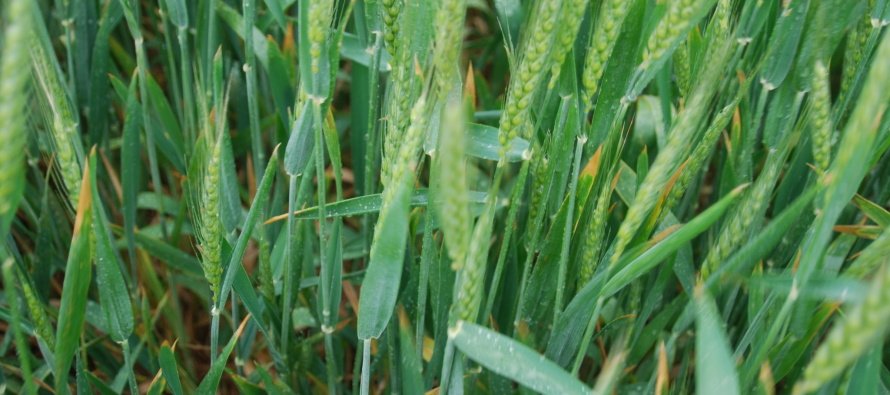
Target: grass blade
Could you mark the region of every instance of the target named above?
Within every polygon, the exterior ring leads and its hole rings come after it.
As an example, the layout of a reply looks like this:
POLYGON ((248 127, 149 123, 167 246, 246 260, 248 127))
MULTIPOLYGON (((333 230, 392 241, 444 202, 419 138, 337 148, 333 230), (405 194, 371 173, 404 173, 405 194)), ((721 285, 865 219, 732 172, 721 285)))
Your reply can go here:
MULTIPOLYGON (((326 218, 348 217, 377 212, 381 211, 382 207, 382 198, 383 194, 371 194, 327 204, 325 208, 326 218)), ((418 189, 411 192, 410 203, 411 207, 426 207, 430 202, 430 195, 428 189, 418 189)), ((318 217, 318 206, 300 210, 293 213, 293 218, 298 219, 313 219, 318 217)), ((481 204, 485 202, 487 194, 479 191, 470 191, 468 201, 473 204, 481 204)), ((266 225, 279 221, 287 219, 289 214, 283 214, 271 218, 263 224, 266 225)))
POLYGON ((408 213, 410 189, 407 184, 407 177, 389 187, 397 189, 390 204, 382 209, 370 255, 370 260, 363 283, 359 309, 357 335, 360 340, 379 338, 388 323, 394 307, 398 293, 408 227, 408 213))
POLYGON ((468 322, 460 321, 449 332, 449 337, 457 348, 469 357, 486 368, 513 380, 533 390, 543 393, 578 394, 591 394, 592 390, 554 363, 531 349, 515 340, 486 328, 468 322))
POLYGON ((711 298, 703 289, 699 289, 695 299, 696 311, 696 347, 697 351, 696 366, 696 379, 697 393, 702 394, 724 393, 728 395, 739 395, 739 383, 731 350, 716 306, 711 298))
POLYGON ((124 229, 130 262, 135 262, 135 239, 137 204, 141 173, 141 162, 133 159, 139 156, 142 148, 139 133, 142 127, 142 118, 141 107, 138 102, 137 95, 137 79, 135 74, 131 79, 126 102, 126 115, 123 132, 121 152, 121 172, 123 188, 122 200, 123 204, 124 229))
POLYGON ((168 386, 175 395, 182 395, 183 391, 182 390, 177 363, 171 347, 165 343, 161 347, 159 355, 159 363, 168 386))
POLYGON ((98 190, 96 177, 97 161, 95 150, 90 155, 91 178, 90 182, 91 194, 96 197, 92 201, 92 234, 95 250, 93 256, 96 263, 96 282, 98 287, 100 301, 107 322, 109 334, 114 341, 120 343, 127 341, 133 330, 134 324, 133 313, 129 293, 120 269, 121 265, 116 255, 109 235, 108 222, 98 190))
MULTIPOLYGON (((65 394, 70 392, 68 385, 68 372, 76 351, 80 344, 80 337, 86 314, 87 300, 87 294, 91 279, 91 267, 90 263, 91 253, 90 232, 92 217, 91 211, 92 197, 91 188, 81 188, 78 204, 70 250, 65 271, 67 275, 63 284, 62 295, 56 332, 55 363, 54 369, 55 375, 55 392, 65 394)), ((90 181, 89 164, 86 163, 81 185, 86 185, 90 181)))

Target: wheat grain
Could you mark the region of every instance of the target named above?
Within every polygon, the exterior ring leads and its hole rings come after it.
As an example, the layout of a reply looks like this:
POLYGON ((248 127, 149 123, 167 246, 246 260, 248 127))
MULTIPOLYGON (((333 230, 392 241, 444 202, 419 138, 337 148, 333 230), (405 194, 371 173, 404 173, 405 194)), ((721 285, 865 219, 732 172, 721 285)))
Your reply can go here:
POLYGON ((440 216, 441 226, 446 238, 449 257, 452 262, 452 267, 458 269, 464 261, 470 244, 470 233, 471 221, 469 213, 468 192, 466 177, 466 167, 464 157, 464 144, 465 124, 464 117, 460 103, 452 103, 446 106, 443 121, 443 128, 440 134, 440 153, 439 157, 441 168, 439 172, 440 184, 448 191, 442 199, 438 212, 440 216))
POLYGON ((692 74, 689 56, 688 42, 684 42, 678 47, 673 56, 674 68, 675 66, 676 83, 681 96, 686 97, 688 96, 692 81, 692 74))
POLYGON ((443 99, 448 95, 455 72, 455 67, 459 60, 459 56, 463 39, 463 31, 466 0, 442 0, 435 16, 438 22, 435 39, 436 46, 433 56, 433 62, 437 75, 436 79, 439 93, 439 98, 443 99))
POLYGON ((709 4, 714 4, 709 0, 678 0, 670 3, 665 15, 660 19, 654 31, 648 40, 642 63, 640 69, 646 69, 651 64, 669 55, 673 43, 695 23, 694 16, 698 11, 709 4))
POLYGON ((398 23, 404 0, 381 0, 382 5, 381 9, 383 22, 384 22, 384 38, 387 51, 393 56, 397 53, 398 43, 396 39, 399 33, 400 27, 398 23))
POLYGON ((55 333, 45 310, 43 303, 40 302, 25 274, 19 269, 18 276, 21 280, 19 283, 21 287, 30 316, 35 328, 36 335, 51 349, 55 349, 55 333))
POLYGON ((553 59, 553 63, 551 67, 551 78, 547 89, 553 89, 559 77, 562 66, 568 53, 571 49, 578 33, 589 0, 569 0, 560 10, 560 24, 557 37, 555 42, 555 46, 552 50, 551 56, 553 59))
POLYGON ((828 71, 823 62, 817 62, 815 66, 815 71, 813 75, 813 82, 810 119, 812 131, 812 143, 813 155, 816 167, 821 172, 827 171, 830 162, 831 150, 831 146, 833 138, 831 115, 831 99, 829 90, 828 71))
POLYGON ((527 138, 531 130, 527 125, 527 111, 532 102, 537 86, 545 71, 550 69, 548 54, 553 46, 556 34, 555 27, 557 23, 562 0, 544 0, 536 3, 537 11, 530 33, 525 39, 522 53, 511 80, 504 111, 501 117, 498 137, 500 145, 499 154, 502 159, 506 157, 506 153, 512 148, 512 140, 518 136, 527 138))
MULTIPOLYGON (((546 186, 548 170, 550 165, 547 154, 542 147, 547 144, 536 140, 534 148, 535 155, 533 157, 531 171, 532 182, 531 189, 531 199, 529 207, 529 218, 537 218, 538 211, 542 210, 543 198, 546 186)), ((546 141, 549 141, 549 137, 546 141)))
MULTIPOLYGON (((400 36, 398 45, 395 51, 393 69, 387 89, 386 108, 387 112, 386 133, 384 137, 383 159, 381 166, 381 184, 387 186, 393 179, 391 168, 396 160, 402 140, 411 121, 412 105, 419 91, 415 70, 415 65, 410 43, 413 38, 400 36)), ((407 23, 402 17, 399 24, 407 23)))
POLYGON ((591 44, 586 57, 582 77, 585 90, 585 99, 589 108, 592 102, 592 97, 598 92, 600 79, 604 72, 606 63, 613 50, 631 2, 622 0, 605 0, 602 5, 591 40, 591 44))
POLYGON ((587 284, 594 276, 600 257, 601 250, 604 243, 605 227, 612 190, 611 185, 603 185, 597 197, 589 226, 582 247, 582 257, 579 282, 580 287, 587 284))
POLYGON ((869 34, 873 28, 869 17, 874 1, 869 1, 867 9, 862 18, 851 27, 847 36, 845 49, 843 57, 843 65, 838 103, 844 103, 852 93, 853 85, 862 61, 863 54, 867 43, 869 34))
POLYGON ((310 52, 312 73, 314 74, 319 72, 319 65, 323 46, 328 37, 333 11, 333 0, 312 0, 309 6, 309 19, 310 25, 308 29, 308 36, 310 43, 309 54, 310 52))

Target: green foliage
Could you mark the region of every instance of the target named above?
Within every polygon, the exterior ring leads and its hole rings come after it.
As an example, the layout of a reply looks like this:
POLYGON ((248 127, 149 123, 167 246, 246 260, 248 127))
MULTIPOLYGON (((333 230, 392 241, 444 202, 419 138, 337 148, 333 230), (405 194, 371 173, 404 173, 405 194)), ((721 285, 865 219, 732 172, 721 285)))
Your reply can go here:
POLYGON ((883 393, 890 391, 885 344, 890 316, 890 32, 890 0, 430 0, 8 0, 0 11, 0 329, 0 388, 7 393, 303 393, 307 394, 466 393, 728 394, 883 393))

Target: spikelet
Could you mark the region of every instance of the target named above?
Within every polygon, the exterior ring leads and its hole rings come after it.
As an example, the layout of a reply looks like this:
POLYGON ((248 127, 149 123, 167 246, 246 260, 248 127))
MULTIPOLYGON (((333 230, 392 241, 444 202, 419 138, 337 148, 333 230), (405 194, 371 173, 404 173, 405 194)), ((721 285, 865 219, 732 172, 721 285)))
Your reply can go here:
POLYGON ((9 21, 3 33, 3 52, 0 58, 0 125, 4 125, 0 130, 0 237, 4 236, 17 209, 22 195, 24 183, 24 156, 26 140, 26 134, 24 110, 27 102, 27 73, 23 72, 28 66, 28 57, 27 40, 30 17, 29 1, 25 0, 10 1, 5 9, 9 21))
POLYGON ((670 2, 666 13, 659 21, 654 31, 648 40, 642 63, 640 69, 646 69, 651 64, 669 55, 672 48, 673 43, 689 30, 697 20, 695 17, 702 9, 712 3, 712 0, 678 0, 670 2))
POLYGON ((817 390, 840 374, 870 348, 880 344, 890 324, 890 271, 886 263, 872 281, 864 300, 854 307, 844 316, 842 321, 834 325, 804 371, 803 378, 796 383, 793 389, 793 394, 807 394, 817 390))
POLYGON ((587 107, 590 107, 592 98, 599 90, 599 81, 605 69, 605 65, 613 50, 629 7, 632 2, 624 0, 607 0, 602 3, 602 8, 597 19, 595 29, 591 38, 591 44, 586 56, 582 79, 585 90, 584 98, 587 102, 587 107))
POLYGON ((458 62, 463 38, 464 17, 466 8, 466 0, 443 0, 438 8, 436 19, 438 23, 436 30, 435 43, 436 49, 433 53, 433 62, 437 75, 436 80, 440 99, 444 99, 449 94, 451 81, 455 73, 455 66, 458 62))
MULTIPOLYGON (((393 67, 387 89, 386 106, 387 115, 386 132, 384 138, 383 159, 381 165, 381 182, 385 187, 393 179, 391 168, 396 160, 402 140, 411 119, 412 106, 419 91, 415 70, 415 65, 413 55, 407 42, 411 38, 405 38, 396 50, 393 67)), ((401 19, 400 24, 405 22, 401 19)))
MULTIPOLYGON (((411 111, 410 124, 405 133, 403 139, 399 140, 397 155, 394 156, 390 171, 389 178, 391 182, 389 186, 394 186, 394 183, 404 179, 404 175, 411 170, 411 163, 416 160, 416 155, 420 145, 422 137, 427 125, 427 120, 426 113, 428 109, 427 106, 426 96, 422 95, 414 105, 411 111)), ((382 207, 389 206, 391 202, 395 200, 399 188, 391 187, 386 187, 382 194, 382 207)), ((375 231, 375 235, 381 232, 375 231)), ((383 222, 379 220, 378 225, 383 222)))
POLYGON ((611 185, 603 185, 597 198, 589 227, 587 231, 586 237, 583 242, 581 267, 580 272, 579 287, 583 287, 593 278, 599 261, 605 233, 605 227, 612 190, 611 185))
POLYGON ((753 221, 762 217, 782 169, 790 149, 790 144, 785 144, 780 151, 771 152, 762 172, 752 186, 747 192, 724 225, 716 242, 708 253, 701 271, 701 278, 706 281, 718 267, 719 263, 725 260, 734 249, 750 235, 753 221))
POLYGON ((688 43, 681 43, 673 55, 673 62, 675 70, 676 79, 676 83, 681 96, 685 98, 688 96, 691 85, 691 68, 689 56, 688 43))
POLYGON ((838 102, 843 103, 852 92, 854 79, 859 68, 867 44, 869 33, 873 28, 870 19, 871 10, 875 4, 871 0, 861 20, 854 24, 849 30, 847 37, 844 55, 842 75, 838 102))
POLYGON ((214 305, 218 300, 222 279, 222 243, 224 231, 220 218, 221 209, 220 196, 221 143, 218 137, 211 140, 204 140, 208 142, 206 164, 200 176, 200 205, 199 225, 196 231, 201 249, 202 261, 202 268, 211 290, 214 305))
POLYGON ((679 165, 690 140, 696 131, 698 123, 707 109, 708 105, 723 72, 723 67, 726 62, 726 50, 719 52, 718 60, 707 64, 705 73, 692 94, 686 107, 679 115, 671 129, 667 143, 661 149, 648 173, 639 188, 633 202, 629 207, 625 218, 617 231, 614 251, 610 259, 610 268, 615 265, 658 200, 667 184, 679 165))
POLYGON ((486 209, 474 228, 472 240, 465 262, 459 273, 456 298, 456 319, 465 321, 474 322, 478 314, 481 301, 481 295, 486 269, 486 261, 489 242, 484 235, 490 234, 491 218, 491 211, 486 209))
POLYGON ((500 119, 499 138, 499 154, 502 163, 507 153, 512 147, 512 141, 516 136, 527 137, 531 130, 528 126, 527 111, 534 97, 534 93, 545 70, 549 70, 550 64, 548 55, 556 38, 556 25, 562 0, 545 0, 537 2, 537 13, 528 35, 524 41, 522 54, 511 80, 504 111, 500 119))
POLYGON ((410 121, 410 95, 413 91, 413 80, 406 69, 396 73, 395 79, 391 81, 387 99, 388 113, 387 117, 386 132, 384 139, 383 158, 381 165, 381 185, 387 186, 393 178, 391 168, 397 159, 401 142, 410 121))
POLYGON ((52 156, 65 187, 72 208, 77 207, 80 194, 82 173, 81 166, 83 156, 81 144, 78 137, 78 122, 66 88, 63 84, 58 67, 33 34, 30 41, 31 49, 32 70, 35 80, 35 86, 38 99, 41 106, 44 125, 49 131, 54 150, 52 156))
POLYGON ((532 180, 531 191, 531 200, 529 218, 532 219, 536 218, 539 211, 543 209, 542 204, 543 196, 545 191, 548 171, 550 165, 548 157, 544 150, 544 146, 549 144, 542 145, 541 141, 535 140, 535 146, 534 151, 536 154, 531 165, 532 180))
MULTIPOLYGON (((730 0, 718 0, 717 6, 711 21, 708 26, 710 38, 711 42, 722 43, 726 42, 730 32, 730 28, 732 5, 730 0)), ((712 44, 707 47, 705 58, 705 62, 709 61, 714 55, 717 46, 712 44)), ((732 40, 730 45, 738 45, 737 41, 732 40)))
POLYGON ((34 291, 28 278, 20 269, 17 276, 22 280, 18 282, 22 288, 22 292, 35 330, 35 334, 51 349, 55 349, 55 333, 43 304, 38 298, 34 291))
POLYGON ((445 107, 442 128, 439 135, 440 143, 440 150, 439 163, 441 167, 439 174, 440 184, 448 189, 441 201, 439 208, 440 221, 442 230, 445 235, 448 254, 454 269, 458 269, 464 261, 470 242, 470 234, 471 220, 469 212, 468 193, 464 155, 464 146, 465 122, 462 106, 459 102, 451 102, 445 107))
POLYGON ((327 38, 333 11, 333 0, 311 0, 309 7, 309 19, 308 36, 310 43, 309 54, 310 52, 312 73, 319 73, 319 68, 320 58, 323 56, 322 51, 323 45, 327 38))
MULTIPOLYGON (((207 105, 202 102, 203 135, 198 142, 193 160, 199 161, 196 174, 189 174, 189 208, 201 257, 201 265, 210 289, 213 306, 212 313, 219 314, 217 303, 220 293, 223 273, 222 246, 225 231, 221 219, 221 211, 220 182, 222 163, 222 133, 226 133, 225 117, 220 116, 215 119, 206 112, 207 105)), ((220 108, 227 108, 229 96, 226 91, 220 108)))
POLYGON ((817 169, 821 172, 827 171, 830 161, 832 139, 831 104, 831 100, 829 88, 828 71, 824 64, 819 60, 815 65, 815 71, 813 77, 811 111, 812 142, 813 156, 817 169))
POLYGON ((382 0, 381 5, 382 3, 381 11, 384 24, 384 35, 385 47, 391 56, 395 56, 397 45, 396 37, 398 34, 400 28, 398 22, 403 5, 404 0, 382 0))
POLYGON ((735 109, 738 105, 742 95, 737 95, 733 102, 726 106, 716 115, 711 123, 706 130, 701 139, 696 145, 688 162, 684 167, 668 196, 663 213, 665 214, 674 208, 684 193, 701 169, 719 138, 721 133, 732 118, 735 109))
POLYGON ((562 66, 569 51, 572 47, 575 40, 589 0, 569 0, 561 9, 560 24, 555 46, 551 54, 553 61, 551 68, 551 78, 547 89, 553 89, 560 74, 562 66))

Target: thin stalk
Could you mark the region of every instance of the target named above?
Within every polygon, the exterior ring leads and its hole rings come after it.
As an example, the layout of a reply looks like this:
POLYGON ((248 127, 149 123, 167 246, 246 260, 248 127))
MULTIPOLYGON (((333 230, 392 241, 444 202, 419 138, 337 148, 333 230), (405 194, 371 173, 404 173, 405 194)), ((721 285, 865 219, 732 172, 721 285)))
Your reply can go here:
POLYGON ((215 363, 217 356, 218 352, 219 336, 219 328, 220 310, 215 304, 211 304, 211 342, 210 351, 211 363, 215 363))
POLYGON ((292 278, 300 274, 292 272, 296 269, 296 249, 297 237, 296 232, 297 224, 297 220, 293 214, 297 209, 297 180, 300 176, 290 175, 288 212, 292 214, 288 216, 287 225, 288 241, 286 246, 287 254, 284 271, 283 298, 281 333, 281 342, 280 349, 287 350, 291 329, 289 329, 290 323, 290 314, 292 303, 294 288, 293 290, 292 278))
MULTIPOLYGON (((240 322, 240 316, 235 292, 234 288, 230 291, 232 303, 231 314, 231 322, 236 323, 240 322)), ((241 354, 242 348, 236 346, 234 350, 235 356, 235 360, 236 370, 239 375, 243 376, 243 370, 244 360, 241 354)))
POLYGON ((449 384, 451 379, 453 360, 455 352, 455 348, 452 341, 452 338, 449 336, 446 342, 444 358, 443 361, 442 372, 440 380, 440 394, 448 394, 449 384))
MULTIPOLYGON (((369 95, 372 99, 369 101, 368 116, 368 131, 365 142, 365 161, 364 194, 369 195, 375 192, 374 187, 375 165, 378 139, 377 128, 378 123, 376 119, 376 107, 379 96, 378 91, 379 61, 382 45, 382 35, 378 32, 376 36, 375 44, 372 48, 371 63, 369 67, 369 95)), ((367 233, 363 239, 363 251, 367 253, 370 249, 370 244, 372 235, 367 233)), ((371 221, 371 214, 366 214, 362 216, 363 229, 370 229, 371 221)))
POLYGON ((495 296, 499 294, 499 286, 507 255, 508 255, 518 209, 521 204, 520 200, 524 191, 528 175, 530 160, 524 160, 521 166, 520 173, 511 195, 510 206, 505 227, 505 233, 499 254, 495 270, 492 278, 492 282, 481 318, 484 320, 489 317, 493 309, 493 305, 495 300, 495 296))
POLYGON ((315 154, 316 161, 318 213, 319 238, 320 288, 322 312, 322 330, 325 335, 326 366, 328 375, 328 384, 329 390, 336 394, 336 370, 332 338, 331 316, 330 303, 331 299, 329 278, 332 270, 326 258, 326 239, 327 235, 326 204, 326 194, 324 170, 324 141, 323 126, 324 122, 321 116, 321 102, 315 101, 313 107, 314 117, 316 121, 315 154))
POLYGON ((337 373, 335 364, 336 360, 334 356, 333 338, 331 333, 325 332, 324 340, 326 353, 325 357, 327 368, 328 394, 336 394, 339 392, 337 388, 337 373))
MULTIPOLYGON (((528 252, 520 281, 519 304, 514 317, 514 325, 519 322, 522 312, 522 301, 524 300, 533 261, 544 217, 544 213, 548 211, 546 206, 542 206, 537 212, 532 227, 527 230, 531 232, 531 239, 528 245, 528 252)), ((562 143, 566 127, 569 107, 567 98, 563 98, 563 102, 560 107, 556 128, 551 142, 559 147, 562 143)), ((557 166, 555 164, 548 167, 546 179, 546 187, 544 192, 542 201, 546 201, 549 197, 555 184, 554 180, 557 166)))
MULTIPOLYGON (((139 7, 131 8, 126 0, 121 0, 125 9, 125 14, 130 32, 134 39, 138 69, 138 79, 139 91, 143 123, 148 154, 151 178, 158 203, 163 201, 163 194, 156 149, 151 131, 152 129, 149 108, 149 97, 147 88, 148 84, 147 77, 148 63, 144 45, 144 41, 139 22, 139 7)), ((169 238, 165 221, 160 221, 159 225, 163 239, 169 242, 169 238)))
MULTIPOLYGON (((518 301, 520 302, 514 317, 514 324, 518 323, 522 312, 522 300, 524 300, 528 280, 531 273, 532 262, 535 256, 536 248, 541 231, 544 217, 547 211, 546 207, 541 207, 537 212, 533 222, 532 226, 529 230, 531 233, 531 238, 528 244, 528 251, 524 265, 522 275, 520 281, 520 289, 518 301)), ((551 165, 548 171, 545 191, 543 195, 545 201, 550 195, 554 185, 553 178, 556 166, 551 165)))
POLYGON ((188 34, 187 28, 180 26, 177 30, 177 36, 180 50, 182 83, 182 92, 185 108, 183 112, 184 116, 183 123, 184 139, 186 146, 186 150, 190 153, 195 140, 195 100, 193 96, 191 61, 191 54, 189 53, 188 34))
POLYGON ((571 185, 569 196, 567 217, 564 231, 563 242, 560 254, 559 266, 553 322, 558 322, 559 314, 562 312, 567 272, 568 260, 572 231, 574 223, 574 213, 577 185, 579 175, 582 150, 587 140, 584 135, 578 137, 575 151, 574 166, 572 174, 571 185))
POLYGON ((138 388, 136 383, 135 376, 133 370, 133 365, 131 361, 129 341, 125 340, 126 341, 121 342, 122 350, 125 362, 125 367, 127 371, 128 382, 132 394, 138 394, 138 388))
MULTIPOLYGON (((166 72, 170 77, 171 85, 170 89, 173 101, 176 105, 174 107, 181 122, 183 122, 183 109, 177 104, 182 102, 180 95, 182 91, 182 87, 180 84, 180 78, 177 70, 175 66, 176 60, 172 39, 172 35, 168 34, 164 34, 164 43, 168 63, 166 72)), ((172 31, 174 28, 169 19, 166 9, 164 12, 161 12, 161 22, 165 31, 172 31)))
MULTIPOLYGON (((541 232, 540 231, 546 209, 542 207, 537 213, 536 217, 530 230, 532 232, 530 242, 529 240, 527 254, 520 282, 520 290, 518 299, 519 303, 514 319, 514 325, 519 323, 522 312, 522 300, 524 300, 526 290, 527 282, 531 273, 532 262, 535 256, 536 246, 538 242, 538 238, 541 232)), ((548 177, 549 181, 544 196, 549 196, 551 190, 553 185, 552 178, 548 177)))
POLYGON ((370 369, 371 339, 365 339, 364 342, 364 347, 362 355, 361 387, 361 395, 369 395, 370 379, 370 369))
POLYGON ((398 332, 392 328, 398 328, 398 321, 397 314, 392 314, 388 328, 384 333, 387 339, 387 350, 389 365, 390 395, 400 395, 401 384, 399 370, 400 363, 396 348, 398 332))
POLYGON ((572 374, 573 376, 577 376, 585 356, 594 330, 598 319, 603 302, 602 298, 599 298, 583 335, 579 350, 573 365, 572 374))
POLYGON ((362 372, 361 370, 362 364, 364 347, 356 347, 356 352, 354 357, 353 366, 353 374, 352 389, 359 388, 361 384, 362 372))
MULTIPOLYGON (((430 203, 427 207, 424 220, 424 234, 422 243, 422 247, 420 267, 420 282, 418 288, 418 302, 415 323, 415 339, 417 358, 418 361, 422 361, 424 326, 425 322, 430 270, 430 266, 433 264, 434 240, 433 236, 434 230, 433 226, 434 210, 434 205, 430 203)), ((438 164, 432 164, 430 168, 430 196, 436 196, 438 179, 437 172, 432 169, 438 169, 438 164)), ((438 161, 437 156, 433 156, 432 161, 438 161)))
POLYGON ((243 69, 246 75, 246 83, 249 119, 254 162, 255 175, 258 184, 263 176, 263 169, 265 169, 265 154, 262 145, 262 139, 259 121, 259 113, 256 90, 257 80, 255 66, 255 62, 254 44, 252 39, 253 35, 253 29, 256 13, 256 9, 255 0, 245 0, 243 4, 243 15, 245 42, 245 56, 246 60, 243 69))
MULTIPOLYGON (((206 2, 207 20, 207 26, 205 46, 204 73, 205 76, 212 76, 212 68, 215 50, 214 40, 213 39, 216 32, 216 20, 215 16, 216 10, 216 0, 210 0, 206 2)), ((212 92, 209 90, 205 90, 205 95, 210 96, 212 92)), ((205 89, 213 85, 210 83, 205 89)), ((247 37, 251 37, 248 35, 244 36, 247 37)), ((249 34, 249 32, 244 33, 249 34)))
POLYGON ((78 97, 77 92, 76 78, 74 62, 75 57, 74 54, 78 52, 72 31, 72 25, 74 24, 74 20, 71 14, 71 8, 69 0, 62 0, 62 6, 64 10, 65 18, 61 23, 64 28, 67 45, 65 46, 67 51, 67 70, 69 70, 70 76, 68 83, 69 89, 71 93, 71 98, 75 103, 75 108, 80 108, 76 101, 78 97))
POLYGON ((757 351, 753 352, 749 359, 746 360, 745 366, 741 370, 739 383, 751 383, 754 375, 774 343, 782 329, 787 327, 787 319, 797 298, 799 290, 796 285, 793 285, 791 292, 774 320, 766 337, 763 341, 759 341, 760 346, 757 351))

